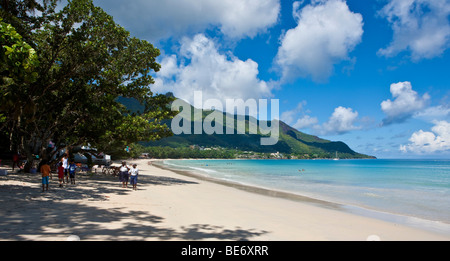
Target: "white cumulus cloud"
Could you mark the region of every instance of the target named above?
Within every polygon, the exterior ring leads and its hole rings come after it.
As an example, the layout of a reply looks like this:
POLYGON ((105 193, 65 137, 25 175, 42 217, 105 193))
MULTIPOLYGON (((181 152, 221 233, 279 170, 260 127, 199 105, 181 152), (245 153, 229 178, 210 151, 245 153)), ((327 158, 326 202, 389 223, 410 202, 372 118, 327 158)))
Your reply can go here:
POLYGON ((316 117, 312 117, 308 115, 304 115, 304 116, 297 120, 293 125, 294 128, 298 129, 302 129, 310 127, 315 125, 318 123, 318 119, 316 117))
POLYGON ((258 78, 258 64, 250 59, 243 61, 234 56, 222 54, 218 51, 215 42, 201 33, 192 38, 185 38, 181 41, 181 45, 179 55, 172 55, 164 57, 161 62, 161 70, 155 75, 155 83, 152 90, 161 93, 172 91, 177 98, 184 99, 193 104, 194 91, 202 91, 203 99, 217 99, 221 101, 225 101, 225 99, 257 99, 271 96, 271 89, 268 83, 258 78))
POLYGON ((281 37, 281 44, 274 62, 280 67, 283 79, 291 79, 297 77, 310 77, 315 81, 324 81, 333 73, 334 65, 346 60, 350 60, 349 54, 361 40, 363 33, 363 22, 362 15, 351 11, 344 0, 317 0, 301 8, 302 2, 294 2, 293 6, 294 8, 293 15, 297 22, 297 27, 289 30, 281 37))
POLYGON ((435 121, 431 131, 426 131, 420 130, 413 133, 409 140, 410 142, 409 144, 400 146, 400 150, 404 152, 411 152, 419 154, 427 154, 431 153, 440 152, 450 151, 450 123, 446 121, 435 121))
POLYGON ((414 118, 416 118, 431 122, 431 121, 436 120, 450 120, 450 104, 443 104, 435 106, 426 108, 427 109, 418 112, 414 114, 414 118))
POLYGON ((387 117, 383 121, 383 125, 388 125, 394 123, 398 123, 403 122, 407 119, 414 115, 414 113, 418 112, 426 107, 430 98, 428 94, 424 94, 422 97, 418 95, 418 93, 412 89, 411 83, 407 81, 404 82, 394 83, 390 85, 390 91, 392 95, 395 99, 390 101, 390 99, 386 100, 381 103, 381 110, 385 113, 387 117))
POLYGON ((450 45, 450 23, 448 18, 450 14, 450 0, 390 0, 379 13, 383 17, 387 19, 393 30, 393 38, 391 43, 385 48, 379 50, 378 54, 388 57, 394 56, 403 51, 407 51, 411 52, 411 58, 415 61, 426 58, 432 58, 441 55, 450 45))
POLYGON ((289 124, 293 124, 298 116, 298 114, 303 112, 304 111, 304 107, 307 103, 305 100, 300 102, 299 102, 295 108, 291 110, 286 111, 281 114, 281 120, 286 123, 289 124))
POLYGON ((304 99, 303 101, 299 102, 295 108, 291 110, 286 111, 281 114, 281 120, 288 124, 297 129, 303 129, 311 127, 317 124, 319 120, 315 117, 310 117, 312 116, 305 114, 309 112, 309 110, 305 110, 305 107, 307 103, 304 99))
POLYGON ((136 0, 125 1, 121 0, 95 0, 95 3, 114 16, 115 20, 126 28, 132 28, 134 33, 139 37, 152 41, 156 41, 167 38, 196 34, 204 31, 213 27, 217 27, 224 34, 229 37, 234 38, 253 37, 257 34, 266 30, 277 22, 280 9, 280 5, 279 0, 223 0, 219 1, 213 0, 136 0))
POLYGON ((315 125, 314 127, 318 133, 322 135, 337 134, 342 134, 346 133, 350 131, 362 129, 362 126, 355 125, 358 121, 358 112, 353 110, 352 108, 347 108, 340 106, 334 109, 334 111, 330 117, 327 122, 326 122, 321 125, 315 125))

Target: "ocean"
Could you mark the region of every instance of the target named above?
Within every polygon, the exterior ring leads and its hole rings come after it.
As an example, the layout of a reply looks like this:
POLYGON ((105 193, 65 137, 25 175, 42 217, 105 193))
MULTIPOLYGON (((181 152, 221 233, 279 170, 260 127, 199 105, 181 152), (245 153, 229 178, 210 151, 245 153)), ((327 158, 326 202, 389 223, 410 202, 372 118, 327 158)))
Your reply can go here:
POLYGON ((356 160, 166 160, 162 163, 167 167, 174 169, 190 171, 213 178, 258 187, 285 192, 339 204, 345 209, 354 213, 402 223, 447 233, 450 233, 450 160, 407 160, 377 159, 363 160, 356 160))

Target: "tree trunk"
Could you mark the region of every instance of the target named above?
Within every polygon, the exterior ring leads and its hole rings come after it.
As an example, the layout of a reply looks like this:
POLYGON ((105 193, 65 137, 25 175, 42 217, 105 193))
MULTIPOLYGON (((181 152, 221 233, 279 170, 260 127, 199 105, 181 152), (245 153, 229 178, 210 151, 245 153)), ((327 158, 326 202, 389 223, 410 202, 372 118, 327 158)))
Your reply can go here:
POLYGON ((31 169, 34 165, 34 158, 32 154, 27 154, 27 161, 24 167, 24 172, 26 173, 30 173, 31 171, 31 169))

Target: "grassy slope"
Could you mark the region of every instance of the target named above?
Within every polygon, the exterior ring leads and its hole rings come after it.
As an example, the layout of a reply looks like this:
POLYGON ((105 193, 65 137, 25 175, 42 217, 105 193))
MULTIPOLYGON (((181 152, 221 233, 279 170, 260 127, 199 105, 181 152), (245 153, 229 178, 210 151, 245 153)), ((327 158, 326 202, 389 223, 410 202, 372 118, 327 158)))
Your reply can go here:
MULTIPOLYGON (((279 140, 277 144, 270 146, 261 146, 260 141, 263 136, 259 132, 256 134, 249 134, 249 123, 250 119, 255 120, 246 115, 245 124, 245 134, 237 134, 236 127, 233 134, 216 134, 208 135, 203 132, 202 134, 182 134, 173 136, 159 141, 146 143, 143 145, 150 146, 157 146, 184 147, 191 145, 197 145, 207 147, 219 146, 224 148, 237 149, 244 151, 267 152, 276 152, 300 155, 309 154, 315 154, 324 157, 333 157, 337 151, 340 158, 367 158, 369 156, 358 153, 352 150, 343 142, 334 142, 301 132, 280 121, 280 131, 279 140)), ((224 113, 223 118, 225 123, 227 118, 235 118, 237 121, 237 117, 224 113)), ((202 120, 211 113, 208 111, 202 111, 202 120)), ((191 124, 191 133, 194 133, 194 123, 192 119, 191 124)), ((226 133, 224 126, 219 125, 223 132, 226 133)), ((193 119, 195 109, 190 111, 193 119)))
MULTIPOLYGON (((216 134, 208 135, 203 132, 203 134, 186 134, 176 135, 163 139, 159 141, 142 143, 145 146, 167 146, 175 148, 180 147, 186 147, 190 145, 197 145, 207 147, 211 147, 218 146, 231 149, 236 149, 244 151, 265 152, 274 152, 287 153, 296 155, 315 154, 321 157, 333 157, 337 151, 340 158, 368 158, 369 156, 357 153, 348 147, 345 143, 326 140, 313 135, 306 134, 295 129, 280 120, 280 124, 279 140, 277 144, 270 146, 261 146, 260 141, 263 136, 259 132, 256 134, 249 134, 250 122, 255 121, 257 125, 261 124, 254 118, 247 116, 245 118, 245 134, 237 134, 235 125, 234 134, 216 134)), ((191 110, 191 133, 194 133, 194 115, 196 111, 200 115, 203 121, 212 111, 201 111, 192 107, 191 105, 184 103, 182 108, 191 110)), ((127 108, 133 112, 141 111, 145 108, 135 100, 121 97, 119 101, 124 104, 127 108)), ((224 123, 229 119, 233 119, 241 124, 244 122, 238 120, 236 116, 225 113, 222 113, 224 123)), ((224 126, 218 126, 226 133, 224 126)), ((170 121, 166 123, 170 126, 170 121)))

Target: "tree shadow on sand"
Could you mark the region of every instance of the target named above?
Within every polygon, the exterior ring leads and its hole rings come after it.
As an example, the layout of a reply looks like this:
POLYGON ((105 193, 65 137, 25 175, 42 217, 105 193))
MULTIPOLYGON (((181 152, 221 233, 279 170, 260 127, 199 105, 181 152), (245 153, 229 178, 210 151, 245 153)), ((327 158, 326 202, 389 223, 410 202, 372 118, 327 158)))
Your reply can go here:
POLYGON ((174 178, 162 176, 158 176, 146 175, 144 176, 139 176, 139 180, 138 183, 144 185, 159 185, 163 186, 178 185, 199 184, 198 182, 189 181, 181 179, 174 178))
MULTIPOLYGON (((108 176, 96 175, 87 179, 80 178, 80 184, 75 186, 68 185, 64 188, 57 188, 58 181, 53 179, 49 192, 41 192, 40 177, 36 175, 24 174, 20 175, 10 175, 6 177, 1 177, 0 181, 7 179, 22 182, 21 185, 0 184, 0 240, 40 240, 55 239, 66 240, 69 235, 77 235, 83 240, 239 240, 250 240, 254 237, 269 233, 263 230, 247 229, 236 227, 232 229, 208 224, 193 224, 189 226, 177 228, 164 227, 164 218, 145 211, 134 211, 114 206, 113 202, 109 201, 109 194, 124 195, 133 191, 121 189, 117 179, 108 176), (81 199, 97 201, 110 206, 101 208, 82 204, 81 199)), ((163 186, 194 185, 199 183, 174 178, 151 176, 140 176, 139 186, 163 186)))

